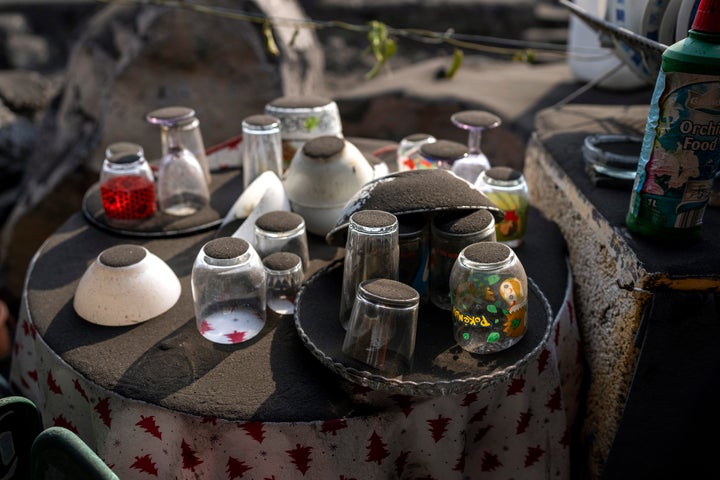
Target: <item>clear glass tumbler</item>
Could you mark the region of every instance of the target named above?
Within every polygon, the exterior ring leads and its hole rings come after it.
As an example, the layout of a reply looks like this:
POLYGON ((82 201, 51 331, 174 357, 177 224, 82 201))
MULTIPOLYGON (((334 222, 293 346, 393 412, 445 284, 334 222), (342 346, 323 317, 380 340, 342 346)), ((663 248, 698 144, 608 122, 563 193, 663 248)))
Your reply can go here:
POLYGON ((282 140, 279 119, 270 115, 259 114, 246 117, 242 122, 242 128, 243 138, 242 143, 243 175, 243 183, 245 189, 261 174, 266 171, 273 171, 280 177, 282 173, 282 140))
POLYGON ((512 249, 507 245, 497 242, 480 242, 468 246, 461 251, 451 273, 450 281, 453 327, 456 342, 464 349, 473 353, 485 354, 496 353, 512 346, 521 340, 527 330, 527 306, 528 284, 525 270, 512 249))
POLYGON ((343 342, 342 351, 346 354, 393 377, 407 372, 411 367, 415 347, 419 302, 419 294, 412 287, 394 280, 381 278, 364 280, 358 287, 356 298, 343 342))
POLYGON ((431 224, 431 237, 429 294, 431 302, 441 309, 451 311, 449 280, 452 268, 461 250, 472 243, 494 241, 496 240, 494 215, 489 211, 482 208, 469 214, 437 215, 431 224))
POLYGON ((309 262, 309 250, 305 222, 302 216, 293 212, 280 210, 265 213, 256 219, 254 231, 254 247, 263 260, 268 254, 283 251, 294 253, 300 257, 303 270, 307 269, 309 262))
POLYGON ((496 223, 496 233, 497 241, 504 243, 512 247, 516 247, 522 244, 526 229, 529 204, 529 197, 528 186, 522 173, 509 167, 492 167, 479 175, 475 185, 489 199, 505 212, 504 220, 496 223))
POLYGON ((398 281, 399 265, 399 224, 396 216, 390 213, 378 210, 362 210, 350 215, 345 252, 343 278, 339 319, 342 327, 346 329, 355 300, 358 285, 363 281, 372 278, 387 278, 398 281))
POLYGON ((265 268, 267 281, 267 292, 266 296, 267 304, 267 308, 281 315, 289 315, 294 313, 295 309, 294 303, 296 295, 304 279, 304 274, 301 260, 299 256, 291 252, 274 252, 267 256, 263 260, 263 264, 265 268))
POLYGON ((428 287, 429 283, 430 233, 429 221, 423 215, 403 215, 398 217, 399 225, 399 271, 398 280, 412 287, 420 294, 420 304, 426 304, 429 297, 428 287))
POLYGON ((191 285, 198 331, 205 338, 215 343, 226 344, 235 344, 247 341, 258 335, 265 325, 266 317, 266 274, 265 269, 256 251, 246 240, 232 237, 222 237, 208 241, 201 249, 194 262, 191 275, 191 285))
POLYGON ((128 153, 132 150, 125 150, 115 146, 114 154, 103 161, 100 177, 100 192, 106 221, 110 226, 118 228, 130 228, 153 216, 157 210, 155 184, 153 173, 143 155, 140 146, 140 153, 128 153))
POLYGON ((200 165, 207 183, 211 184, 211 171, 198 118, 194 109, 181 106, 174 106, 157 109, 147 114, 146 118, 149 123, 161 126, 161 155, 166 155, 169 151, 172 143, 178 143, 191 152, 197 159, 200 165), (169 140, 172 135, 174 141, 169 140))

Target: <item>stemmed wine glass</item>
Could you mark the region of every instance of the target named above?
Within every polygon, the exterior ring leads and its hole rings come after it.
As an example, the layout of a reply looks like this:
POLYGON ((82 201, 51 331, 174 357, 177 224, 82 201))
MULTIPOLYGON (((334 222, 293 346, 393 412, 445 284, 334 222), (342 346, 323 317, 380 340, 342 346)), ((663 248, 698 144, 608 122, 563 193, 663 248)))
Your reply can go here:
POLYGON ((486 111, 474 110, 468 110, 455 113, 451 116, 451 120, 454 125, 460 128, 468 131, 468 143, 469 155, 462 159, 453 163, 452 171, 458 176, 474 184, 479 175, 482 171, 490 168, 490 163, 486 155, 482 152, 481 143, 482 131, 488 129, 497 127, 501 124, 501 120, 498 116, 486 111))

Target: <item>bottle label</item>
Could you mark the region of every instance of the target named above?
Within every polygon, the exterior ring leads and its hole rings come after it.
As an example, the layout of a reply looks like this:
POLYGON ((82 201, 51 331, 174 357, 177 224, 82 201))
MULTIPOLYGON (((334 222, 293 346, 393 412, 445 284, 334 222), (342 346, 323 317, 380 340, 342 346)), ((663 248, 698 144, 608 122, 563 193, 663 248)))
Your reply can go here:
POLYGON ((640 227, 658 232, 670 229, 686 229, 700 226, 720 158, 720 80, 717 76, 676 72, 660 71, 653 96, 635 182, 632 193, 628 218, 640 227))

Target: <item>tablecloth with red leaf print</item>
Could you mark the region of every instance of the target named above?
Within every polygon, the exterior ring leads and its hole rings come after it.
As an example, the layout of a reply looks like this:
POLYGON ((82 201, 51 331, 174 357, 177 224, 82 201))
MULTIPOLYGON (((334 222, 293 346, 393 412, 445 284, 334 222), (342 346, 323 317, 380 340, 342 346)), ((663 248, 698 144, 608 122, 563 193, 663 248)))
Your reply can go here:
POLYGON ((353 393, 359 400, 386 404, 379 415, 294 423, 242 422, 192 416, 121 396, 91 383, 51 351, 37 333, 26 311, 22 312, 16 336, 11 374, 12 385, 40 407, 45 426, 61 425, 79 434, 123 480, 162 479, 234 480, 239 479, 335 479, 339 480, 396 479, 452 480, 480 478, 484 480, 518 478, 527 479, 570 479, 570 441, 583 374, 578 330, 573 316, 572 285, 570 280, 563 307, 554 320, 550 339, 530 362, 513 376, 473 393, 426 398, 387 394, 356 386, 353 393))

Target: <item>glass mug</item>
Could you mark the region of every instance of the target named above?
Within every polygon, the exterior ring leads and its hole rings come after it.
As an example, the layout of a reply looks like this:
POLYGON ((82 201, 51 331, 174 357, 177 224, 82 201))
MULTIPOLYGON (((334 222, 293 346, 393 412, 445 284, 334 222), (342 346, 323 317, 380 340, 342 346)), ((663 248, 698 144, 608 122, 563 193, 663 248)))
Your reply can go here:
POLYGON ((191 286, 198 331, 205 338, 215 343, 224 344, 235 344, 247 341, 258 335, 265 325, 266 317, 266 274, 264 266, 254 248, 245 240, 233 237, 222 237, 209 241, 202 247, 193 264, 191 275, 191 286))
POLYGON ((464 349, 472 353, 487 354, 496 353, 511 347, 521 340, 527 330, 527 309, 528 283, 525 270, 511 247, 499 242, 478 242, 464 248, 460 253, 450 275, 450 293, 452 308, 453 329, 456 342, 464 349))

